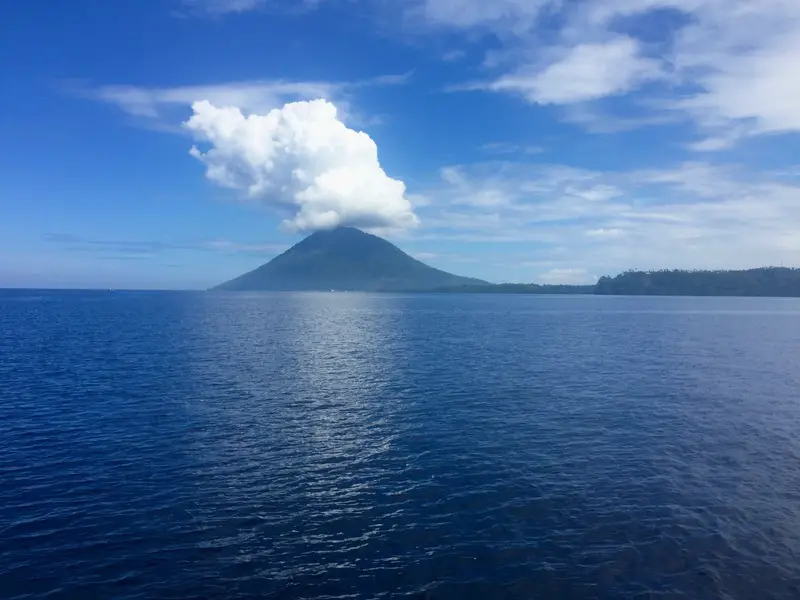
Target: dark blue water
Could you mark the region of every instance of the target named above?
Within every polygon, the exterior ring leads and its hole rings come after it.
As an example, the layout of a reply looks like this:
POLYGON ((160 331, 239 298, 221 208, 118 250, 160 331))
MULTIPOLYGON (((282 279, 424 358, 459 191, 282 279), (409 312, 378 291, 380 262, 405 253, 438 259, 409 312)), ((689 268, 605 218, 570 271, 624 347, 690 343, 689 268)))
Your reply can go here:
POLYGON ((253 598, 799 598, 800 585, 800 300, 311 294, 290 295, 92 292, 0 292, 0 598, 253 598))

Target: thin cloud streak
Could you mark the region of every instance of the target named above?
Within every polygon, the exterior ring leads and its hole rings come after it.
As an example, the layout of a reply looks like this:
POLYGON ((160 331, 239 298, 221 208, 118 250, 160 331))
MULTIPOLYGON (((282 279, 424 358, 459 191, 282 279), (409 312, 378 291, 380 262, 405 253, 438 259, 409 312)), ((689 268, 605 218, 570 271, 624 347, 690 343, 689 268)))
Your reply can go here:
POLYGON ((53 233, 46 236, 45 241, 56 246, 63 251, 92 253, 104 258, 110 258, 111 253, 117 258, 124 257, 143 260, 156 258, 166 253, 176 251, 199 251, 230 254, 266 255, 275 255, 287 249, 287 245, 268 243, 241 243, 223 239, 207 240, 192 242, 172 242, 148 240, 114 240, 89 238, 77 235, 62 233, 53 233))
POLYGON ((681 120, 692 121, 701 137, 686 147, 697 152, 716 152, 729 149, 748 137, 772 133, 800 132, 800 81, 795 75, 800 56, 800 3, 781 0, 657 0, 555 1, 527 2, 510 0, 491 4, 478 0, 428 0, 412 5, 411 13, 432 27, 472 33, 477 41, 490 36, 501 45, 487 52, 483 67, 494 74, 480 81, 451 86, 450 90, 483 90, 516 95, 533 104, 548 104, 569 107, 616 97, 647 100, 645 114, 607 126, 587 109, 585 115, 565 113, 567 119, 600 133, 681 120), (668 10, 675 18, 663 22, 664 31, 659 44, 644 36, 635 23, 668 10), (561 26, 545 39, 540 33, 544 22, 561 26))
POLYGON ((63 93, 112 105, 139 122, 142 126, 150 129, 172 133, 182 133, 178 124, 185 118, 193 103, 204 100, 218 106, 234 106, 247 113, 263 113, 293 101, 322 99, 336 102, 341 118, 353 124, 364 122, 375 124, 375 117, 364 117, 352 108, 350 98, 357 90, 372 87, 398 86, 408 84, 415 73, 411 70, 403 73, 385 74, 354 81, 297 81, 278 79, 263 79, 164 87, 154 87, 125 84, 108 84, 96 85, 83 81, 73 80, 62 82, 60 88, 63 93))

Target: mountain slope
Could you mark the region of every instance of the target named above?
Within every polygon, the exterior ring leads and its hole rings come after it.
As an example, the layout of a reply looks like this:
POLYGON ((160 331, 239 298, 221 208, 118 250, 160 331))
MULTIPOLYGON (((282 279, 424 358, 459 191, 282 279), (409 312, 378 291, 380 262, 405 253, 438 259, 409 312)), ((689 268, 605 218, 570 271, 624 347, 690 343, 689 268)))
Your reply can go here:
POLYGON ((489 285, 481 280, 453 275, 429 266, 411 257, 386 240, 350 227, 342 227, 328 231, 320 231, 312 234, 276 258, 254 270, 219 286, 214 289, 234 291, 321 291, 333 290, 368 291, 424 291, 447 287, 489 285))

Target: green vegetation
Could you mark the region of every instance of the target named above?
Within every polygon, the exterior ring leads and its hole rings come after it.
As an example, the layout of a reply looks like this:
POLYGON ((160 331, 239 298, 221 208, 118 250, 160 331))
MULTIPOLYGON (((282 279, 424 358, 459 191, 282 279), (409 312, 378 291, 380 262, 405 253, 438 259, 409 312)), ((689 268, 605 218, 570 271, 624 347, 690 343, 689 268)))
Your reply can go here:
POLYGON ((604 295, 670 295, 693 296, 749 296, 800 297, 800 269, 777 267, 767 267, 754 269, 735 271, 707 271, 665 270, 644 272, 640 271, 629 271, 613 277, 601 277, 595 288, 595 294, 604 295))

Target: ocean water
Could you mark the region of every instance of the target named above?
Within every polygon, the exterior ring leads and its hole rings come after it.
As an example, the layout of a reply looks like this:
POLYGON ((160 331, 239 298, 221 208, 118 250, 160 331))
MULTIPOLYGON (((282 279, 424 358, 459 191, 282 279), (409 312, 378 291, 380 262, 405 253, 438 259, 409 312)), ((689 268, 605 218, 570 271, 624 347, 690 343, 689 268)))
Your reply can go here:
POLYGON ((800 300, 783 299, 317 294, 250 294, 16 291, 0 293, 0 598, 428 598, 432 599, 557 598, 800 598, 800 300))

